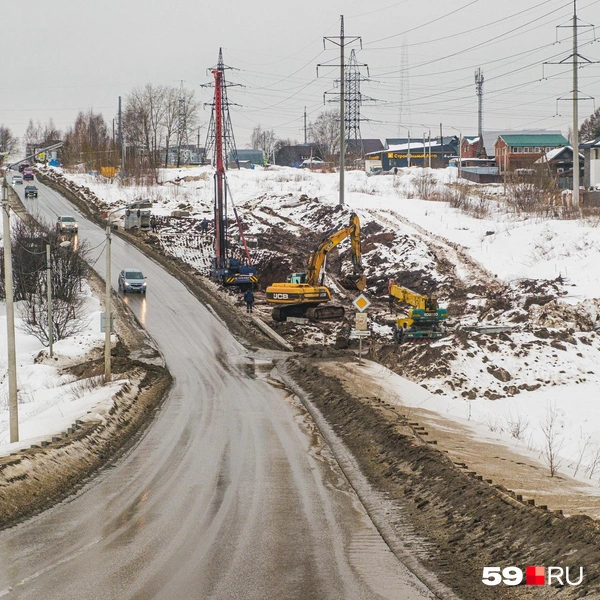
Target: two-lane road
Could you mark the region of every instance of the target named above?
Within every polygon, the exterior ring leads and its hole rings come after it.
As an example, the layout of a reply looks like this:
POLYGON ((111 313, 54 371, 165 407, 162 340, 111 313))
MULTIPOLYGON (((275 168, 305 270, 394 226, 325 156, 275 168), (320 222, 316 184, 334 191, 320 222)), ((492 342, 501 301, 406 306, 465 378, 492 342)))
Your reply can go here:
MULTIPOLYGON (((0 532, 0 597, 39 600, 158 598, 178 600, 199 599, 355 599, 394 598, 407 600, 433 597, 393 556, 373 526, 302 406, 269 375, 273 355, 250 355, 207 308, 197 301, 178 280, 121 239, 112 237, 113 285, 118 271, 126 266, 139 268, 148 276, 148 296, 128 296, 126 300, 158 343, 176 382, 158 417, 132 451, 105 470, 74 497, 16 527, 0 532)), ((80 238, 88 242, 96 258, 103 250, 104 230, 87 221, 60 195, 35 181, 40 191, 38 200, 24 200, 32 212, 52 223, 60 213, 78 216, 80 238)), ((104 276, 104 256, 95 265, 104 276)))

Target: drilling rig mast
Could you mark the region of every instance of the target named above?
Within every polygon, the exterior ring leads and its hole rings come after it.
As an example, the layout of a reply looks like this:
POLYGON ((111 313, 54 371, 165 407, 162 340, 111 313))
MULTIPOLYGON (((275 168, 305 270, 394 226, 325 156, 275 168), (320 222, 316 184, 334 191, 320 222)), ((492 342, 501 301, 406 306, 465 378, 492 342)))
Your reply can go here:
POLYGON ((250 287, 257 283, 256 269, 251 266, 251 259, 239 219, 234 207, 234 212, 243 244, 248 264, 243 266, 239 260, 228 256, 227 224, 228 187, 226 180, 226 171, 228 160, 236 164, 239 170, 239 163, 229 111, 229 103, 227 99, 227 86, 232 84, 226 83, 224 73, 226 67, 223 62, 222 51, 220 48, 218 66, 211 71, 214 78, 214 101, 207 135, 206 150, 208 155, 212 150, 215 169, 214 182, 214 198, 215 252, 211 272, 212 276, 224 285, 235 285, 241 287, 250 287))

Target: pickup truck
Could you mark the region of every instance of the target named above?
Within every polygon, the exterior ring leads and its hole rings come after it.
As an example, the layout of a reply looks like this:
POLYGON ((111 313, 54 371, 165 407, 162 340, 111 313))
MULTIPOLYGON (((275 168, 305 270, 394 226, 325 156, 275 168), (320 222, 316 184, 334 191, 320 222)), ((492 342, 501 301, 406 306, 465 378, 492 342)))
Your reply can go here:
POLYGON ((32 185, 27 185, 26 187, 25 185, 24 193, 26 198, 30 197, 34 197, 37 198, 38 196, 38 189, 36 186, 32 185))

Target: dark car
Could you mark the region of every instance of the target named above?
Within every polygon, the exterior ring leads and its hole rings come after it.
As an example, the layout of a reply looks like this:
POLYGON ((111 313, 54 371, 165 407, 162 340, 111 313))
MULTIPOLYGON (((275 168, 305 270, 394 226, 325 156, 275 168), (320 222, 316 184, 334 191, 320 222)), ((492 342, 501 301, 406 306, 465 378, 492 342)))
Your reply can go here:
POLYGON ((24 170, 23 173, 23 179, 26 180, 34 180, 34 176, 33 171, 29 170, 24 170))
POLYGON ((36 186, 32 185, 26 185, 24 191, 26 199, 28 197, 33 197, 37 198, 38 196, 38 190, 36 186))
POLYGON ((28 163, 21 163, 18 168, 21 173, 26 169, 28 169, 30 168, 30 164, 28 163))
POLYGON ((140 270, 131 268, 120 271, 118 278, 118 283, 119 291, 124 292, 122 293, 134 292, 146 294, 147 286, 146 278, 140 270))

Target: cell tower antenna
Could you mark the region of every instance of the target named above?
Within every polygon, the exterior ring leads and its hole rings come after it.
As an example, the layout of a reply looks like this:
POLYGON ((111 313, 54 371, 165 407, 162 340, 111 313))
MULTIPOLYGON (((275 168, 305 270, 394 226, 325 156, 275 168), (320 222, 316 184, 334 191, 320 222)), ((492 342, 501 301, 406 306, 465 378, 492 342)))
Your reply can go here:
POLYGON ((483 89, 484 77, 481 68, 478 68, 475 72, 475 76, 476 92, 478 100, 478 146, 476 156, 478 158, 487 158, 483 135, 483 89))

